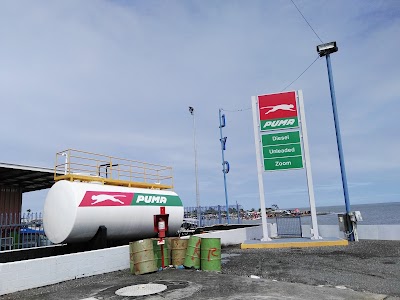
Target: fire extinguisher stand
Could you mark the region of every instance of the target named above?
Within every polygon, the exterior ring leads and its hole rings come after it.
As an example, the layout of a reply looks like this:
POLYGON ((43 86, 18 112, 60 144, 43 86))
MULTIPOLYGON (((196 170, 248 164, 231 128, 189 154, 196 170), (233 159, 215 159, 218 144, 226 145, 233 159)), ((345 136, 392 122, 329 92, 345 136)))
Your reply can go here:
POLYGON ((166 233, 168 230, 168 222, 169 214, 165 214, 165 207, 160 207, 160 214, 156 215, 154 215, 154 230, 158 235, 158 239, 157 244, 160 245, 161 251, 161 264, 163 270, 165 268, 164 255, 164 248, 166 233))

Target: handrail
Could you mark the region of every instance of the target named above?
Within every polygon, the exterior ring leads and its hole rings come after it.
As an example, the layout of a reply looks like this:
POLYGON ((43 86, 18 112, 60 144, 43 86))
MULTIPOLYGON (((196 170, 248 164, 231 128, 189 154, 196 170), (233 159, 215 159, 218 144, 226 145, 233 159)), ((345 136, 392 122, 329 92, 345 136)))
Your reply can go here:
POLYGON ((101 182, 102 184, 145 188, 158 189, 173 189, 173 184, 172 167, 145 162, 120 158, 84 151, 72 149, 68 149, 56 153, 56 158, 54 170, 54 177, 55 181, 64 180, 90 182, 101 182))

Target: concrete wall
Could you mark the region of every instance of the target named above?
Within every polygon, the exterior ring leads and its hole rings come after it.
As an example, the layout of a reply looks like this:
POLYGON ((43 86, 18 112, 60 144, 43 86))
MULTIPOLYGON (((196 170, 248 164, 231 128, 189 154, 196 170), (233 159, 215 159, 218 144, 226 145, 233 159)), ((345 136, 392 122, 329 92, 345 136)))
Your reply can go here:
POLYGON ((98 250, 64 255, 21 261, 0 264, 0 295, 61 282, 77 278, 86 277, 129 268, 130 263, 129 258, 129 246, 121 246, 112 248, 98 250))
MULTIPOLYGON (((219 231, 197 235, 200 237, 216 237, 221 238, 221 244, 225 246, 230 245, 243 243, 246 240, 254 240, 262 238, 262 226, 254 226, 256 227, 243 228, 226 231, 219 231)), ((358 228, 359 239, 378 240, 400 240, 400 225, 358 225, 357 230, 358 228)), ((332 237, 345 238, 344 233, 339 231, 339 225, 318 225, 320 237, 332 237)), ((268 224, 268 232, 270 237, 277 237, 276 223, 268 224)), ((303 237, 311 237, 311 225, 302 225, 303 237)))
MULTIPOLYGON (((221 238, 221 244, 225 246, 243 243, 246 240, 260 240, 263 236, 262 229, 262 225, 244 228, 234 229, 227 231, 218 231, 207 233, 197 235, 197 236, 211 238, 216 237, 221 238)), ((269 237, 277 237, 277 230, 275 222, 272 224, 268 223, 267 226, 269 237)))
MULTIPOLYGON (((344 233, 339 231, 339 226, 337 225, 320 225, 318 226, 319 234, 322 237, 333 237, 344 238, 344 233)), ((311 237, 311 226, 309 225, 302 225, 302 233, 303 237, 311 237)))
MULTIPOLYGON (((358 225, 357 228, 358 235, 360 240, 400 240, 400 225, 358 225)), ((318 225, 320 236, 325 237, 334 237, 345 238, 344 233, 340 231, 338 225, 318 225)), ((304 237, 310 237, 310 225, 302 225, 302 231, 304 237)))
POLYGON ((357 228, 359 239, 363 239, 384 240, 400 240, 400 225, 358 225, 357 228))

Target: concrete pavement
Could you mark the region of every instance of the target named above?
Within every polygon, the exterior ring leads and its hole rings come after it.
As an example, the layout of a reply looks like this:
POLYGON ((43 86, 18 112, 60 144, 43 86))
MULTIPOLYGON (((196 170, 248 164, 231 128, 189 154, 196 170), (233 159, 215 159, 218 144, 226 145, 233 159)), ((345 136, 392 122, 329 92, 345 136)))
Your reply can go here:
POLYGON ((295 283, 280 282, 270 280, 192 270, 182 270, 169 269, 159 272, 137 276, 130 274, 128 270, 74 280, 46 287, 6 295, 0 298, 4 300, 18 299, 45 300, 67 299, 76 300, 133 299, 130 297, 116 296, 115 291, 126 286, 151 283, 163 284, 167 286, 166 290, 158 294, 140 297, 135 299, 158 300, 166 300, 189 299, 193 300, 208 299, 224 300, 261 299, 354 299, 396 299, 388 298, 384 295, 359 292, 341 287, 321 287, 295 283))
MULTIPOLYGON (((238 245, 222 249, 223 258, 222 273, 212 273, 187 269, 183 270, 168 269, 158 272, 137 276, 131 275, 128 269, 110 273, 72 280, 48 286, 0 296, 0 300, 16 300, 20 299, 33 300, 71 299, 76 300, 132 299, 131 297, 118 296, 114 293, 119 289, 127 286, 152 283, 163 284, 168 288, 158 294, 133 299, 165 300, 184 299, 196 300, 201 299, 233 300, 240 299, 392 299, 400 299, 400 241, 363 241, 345 246, 309 248, 259 249, 241 249, 238 245), (254 275, 262 278, 250 278, 254 275)), ((105 264, 103 260, 96 260, 96 264, 105 264)))

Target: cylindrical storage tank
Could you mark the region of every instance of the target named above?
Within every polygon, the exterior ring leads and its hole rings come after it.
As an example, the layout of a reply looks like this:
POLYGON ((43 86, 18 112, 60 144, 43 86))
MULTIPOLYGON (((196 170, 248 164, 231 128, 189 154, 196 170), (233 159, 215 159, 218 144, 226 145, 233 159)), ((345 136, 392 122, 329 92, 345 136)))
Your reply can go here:
POLYGON ((196 236, 190 236, 188 243, 187 249, 184 262, 184 266, 190 268, 200 269, 200 252, 201 238, 196 236))
POLYGON ((202 238, 201 241, 201 270, 206 271, 221 271, 221 243, 220 238, 202 238))
POLYGON ((73 182, 62 180, 54 184, 48 193, 45 201, 43 223, 45 232, 50 241, 54 243, 71 243, 87 241, 93 238, 100 226, 104 225, 107 229, 107 235, 108 239, 116 240, 125 239, 137 240, 156 236, 153 216, 160 213, 160 207, 165 206, 165 213, 169 215, 168 235, 174 235, 180 228, 183 218, 183 207, 179 196, 173 191, 132 188, 91 183, 73 182))
POLYGON ((131 273, 136 275, 149 273, 154 272, 158 270, 156 261, 154 255, 153 241, 150 239, 144 239, 146 240, 141 240, 131 243, 130 244, 131 258, 132 256, 131 263, 131 273), (133 267, 132 265, 133 262, 133 267))
POLYGON ((176 266, 180 266, 184 264, 185 257, 188 245, 188 239, 173 238, 172 240, 171 238, 171 247, 172 251, 171 252, 172 260, 172 265, 176 266))

